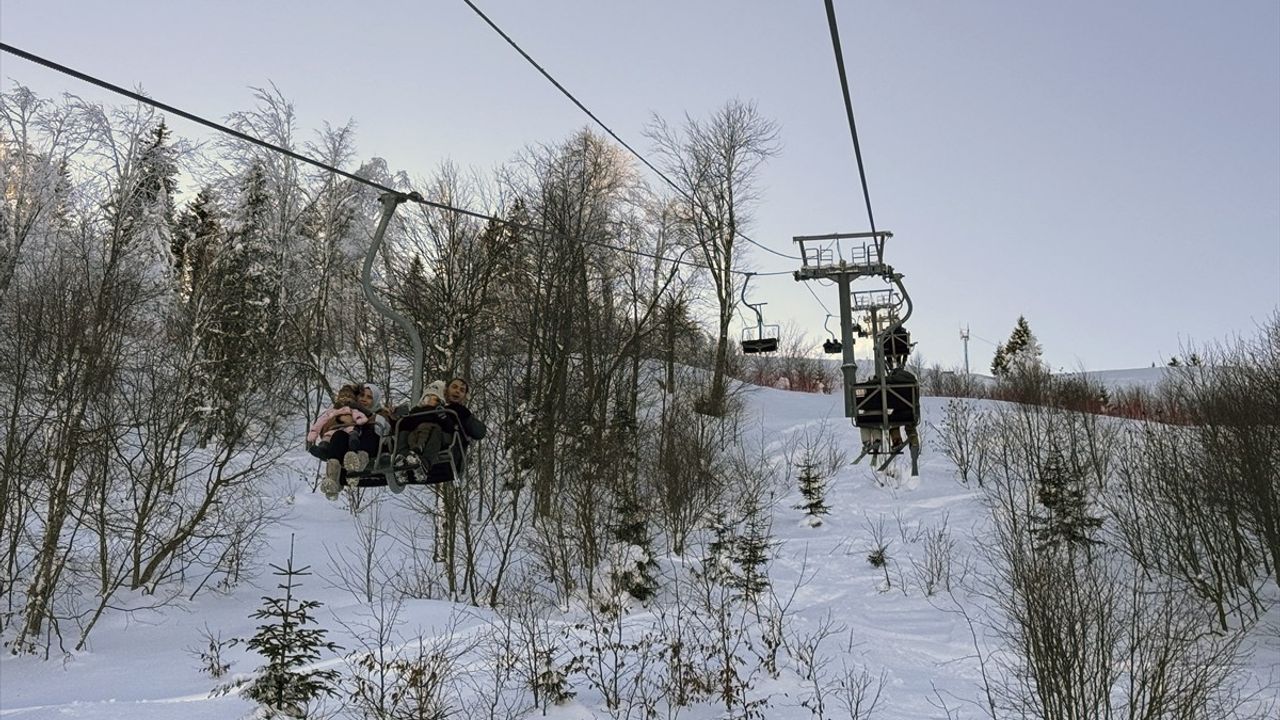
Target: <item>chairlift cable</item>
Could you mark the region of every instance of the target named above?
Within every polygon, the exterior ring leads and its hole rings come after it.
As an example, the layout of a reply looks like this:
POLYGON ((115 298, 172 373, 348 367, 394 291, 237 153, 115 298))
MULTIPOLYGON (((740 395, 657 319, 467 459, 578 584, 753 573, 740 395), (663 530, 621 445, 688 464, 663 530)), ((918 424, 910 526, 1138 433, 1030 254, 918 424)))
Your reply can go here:
MULTIPOLYGON (((406 195, 410 201, 436 209, 496 223, 511 228, 544 234, 553 237, 574 239, 585 244, 597 246, 656 260, 708 270, 713 269, 700 263, 618 246, 604 242, 568 236, 539 227, 427 199, 415 192, 404 192, 338 168, 297 152, 260 139, 203 117, 138 93, 5 43, 0 42, 0 51, 6 52, 138 102, 191 121, 195 123, 343 177, 386 193, 406 195)), ((789 274, 792 271, 774 271, 755 275, 770 276, 789 274)), ((747 275, 746 271, 730 270, 734 274, 747 275)))
POLYGON ((876 233, 876 228, 871 203, 854 115, 835 13, 833 4, 833 0, 825 0, 825 4, 839 78, 848 122, 851 132, 860 180, 872 233, 876 233))
MULTIPOLYGON (((619 143, 687 201, 694 203, 694 199, 665 174, 617 134, 558 81, 491 19, 470 0, 463 0, 474 12, 554 86, 610 136, 619 143)), ((770 253, 789 260, 800 260, 800 258, 774 250, 752 239, 740 231, 735 231, 736 235, 751 244, 770 253)))
POLYGON ((830 310, 815 292, 811 288, 808 283, 801 283, 809 292, 828 315, 831 316, 832 314, 830 310))
POLYGON ((993 347, 1000 347, 1000 345, 975 334, 970 333, 971 337, 975 339, 979 340, 993 347))

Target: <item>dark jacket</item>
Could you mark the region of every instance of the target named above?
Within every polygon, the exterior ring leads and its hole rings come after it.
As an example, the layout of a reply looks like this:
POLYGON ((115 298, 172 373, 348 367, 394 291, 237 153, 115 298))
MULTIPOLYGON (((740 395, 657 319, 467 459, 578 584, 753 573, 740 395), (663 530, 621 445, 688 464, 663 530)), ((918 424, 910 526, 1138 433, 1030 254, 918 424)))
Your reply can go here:
POLYGON ((457 416, 462 430, 462 441, 464 446, 473 440, 483 439, 487 433, 487 428, 481 420, 472 414, 470 410, 464 405, 456 403, 446 403, 443 407, 454 412, 457 416))

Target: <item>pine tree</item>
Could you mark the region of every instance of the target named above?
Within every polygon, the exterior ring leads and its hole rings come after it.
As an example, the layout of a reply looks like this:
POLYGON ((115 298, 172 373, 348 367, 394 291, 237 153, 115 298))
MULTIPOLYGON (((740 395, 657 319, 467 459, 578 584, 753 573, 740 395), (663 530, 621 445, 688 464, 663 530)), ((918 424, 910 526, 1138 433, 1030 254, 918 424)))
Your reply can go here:
POLYGON ((212 188, 205 186, 178 216, 170 250, 180 294, 190 305, 198 304, 198 299, 210 270, 213 256, 225 243, 225 231, 223 225, 223 217, 212 188))
POLYGON ((745 521, 745 531, 737 537, 734 544, 732 558, 739 571, 731 578, 730 586, 739 590, 744 598, 752 602, 769 587, 768 566, 770 559, 770 551, 773 546, 770 520, 766 515, 765 508, 753 502, 747 509, 745 521))
POLYGON ((656 576, 658 566, 654 558, 652 541, 640 503, 631 485, 625 482, 618 501, 618 523, 613 529, 614 536, 627 550, 620 566, 613 570, 612 578, 616 586, 626 590, 631 596, 642 602, 649 600, 656 594, 658 587, 656 576))
POLYGON ((830 509, 825 500, 825 493, 828 479, 820 472, 818 463, 812 452, 806 448, 797 467, 797 480, 802 498, 802 502, 795 508, 804 510, 809 519, 809 524, 814 527, 821 525, 821 516, 827 514, 830 509))
POLYGON ((157 284, 166 285, 172 266, 170 254, 175 220, 173 198, 177 185, 178 170, 176 153, 170 142, 171 133, 163 121, 147 133, 147 140, 135 156, 128 158, 129 163, 119 185, 107 203, 107 213, 122 244, 133 256, 132 262, 141 264, 157 284))
POLYGON ((713 536, 707 546, 707 554, 702 563, 702 574, 713 579, 721 579, 732 573, 731 558, 732 552, 736 543, 736 533, 724 510, 714 510, 708 520, 708 528, 713 536))
POLYGON ((1006 342, 998 347, 992 365, 992 372, 995 377, 1002 378, 1025 375, 1043 371, 1042 349, 1024 316, 1019 316, 1014 328, 1006 342))
POLYGON ((1038 369, 1041 365, 1042 349, 1024 316, 1020 316, 1006 345, 1006 349, 1011 369, 1016 372, 1038 369))
POLYGON ((309 567, 294 568, 292 541, 291 552, 285 567, 273 565, 275 575, 283 579, 277 588, 283 591, 283 597, 263 597, 263 606, 250 617, 267 622, 258 626, 257 633, 244 644, 265 658, 267 664, 260 667, 256 678, 249 682, 242 694, 266 708, 268 718, 281 717, 304 717, 307 704, 323 696, 337 696, 335 685, 339 677, 336 669, 302 670, 306 666, 321 660, 321 651, 336 652, 342 648, 325 640, 326 630, 310 626, 316 622, 311 612, 323 604, 317 601, 300 600, 294 597, 300 578, 309 575, 309 567))
POLYGON ((1102 526, 1102 520, 1089 514, 1085 476, 1069 467, 1057 447, 1051 449, 1040 470, 1037 498, 1046 511, 1044 515, 1032 516, 1035 523, 1033 531, 1039 548, 1055 548, 1099 544, 1090 534, 1102 526))
POLYGON ((201 284, 199 335, 200 374, 195 378, 207 415, 202 437, 203 443, 216 436, 231 444, 243 437, 252 414, 243 413, 243 405, 258 387, 271 384, 277 362, 280 324, 278 263, 269 239, 270 202, 262 169, 254 165, 242 180, 235 209, 228 218, 225 242, 211 251, 209 266, 201 284))
POLYGON ((1008 359, 1006 349, 1004 343, 996 346, 995 354, 992 361, 991 368, 992 375, 997 378, 1003 377, 1008 373, 1009 367, 1008 359))

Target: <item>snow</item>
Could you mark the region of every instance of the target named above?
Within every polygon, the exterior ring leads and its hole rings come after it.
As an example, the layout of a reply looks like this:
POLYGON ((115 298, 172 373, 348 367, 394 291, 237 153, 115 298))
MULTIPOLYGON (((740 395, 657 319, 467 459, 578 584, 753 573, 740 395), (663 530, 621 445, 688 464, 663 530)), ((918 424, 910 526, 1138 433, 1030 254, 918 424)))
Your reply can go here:
POLYGON ((1157 367, 1100 371, 1092 371, 1081 373, 1063 373, 1065 377, 1081 376, 1095 382, 1100 383, 1109 390, 1132 387, 1137 387, 1145 389, 1153 389, 1170 375, 1176 369, 1165 366, 1157 367))
MULTIPOLYGON (((896 478, 875 475, 866 465, 845 467, 828 485, 830 512, 816 528, 805 522, 795 487, 775 502, 773 532, 780 543, 770 578, 783 597, 794 591, 791 633, 810 634, 827 618, 845 628, 822 645, 828 671, 857 666, 888 677, 876 718, 894 720, 943 717, 937 697, 970 716, 982 715, 966 703, 978 700, 980 675, 969 627, 945 592, 926 597, 913 564, 923 558, 923 534, 946 523, 955 542, 956 576, 963 558, 974 555, 974 538, 987 523, 978 493, 957 483, 953 465, 930 446, 927 421, 937 420, 945 399, 925 398, 920 477, 912 478, 904 468, 896 478), (890 559, 888 588, 884 571, 867 563, 876 524, 881 522, 890 559)), ((206 627, 225 638, 252 636, 256 622, 248 618, 265 594, 273 594, 277 578, 264 571, 227 595, 202 593, 196 600, 150 612, 108 615, 94 632, 88 650, 45 661, 31 657, 0 657, 0 717, 30 720, 59 718, 204 719, 242 717, 252 713, 252 704, 236 695, 209 696, 220 682, 203 674, 187 648, 203 645, 201 631, 206 627)), ((325 602, 317 617, 333 641, 350 651, 361 646, 337 620, 353 621, 365 603, 325 581, 330 553, 356 546, 356 526, 344 503, 330 503, 298 478, 310 476, 315 463, 297 452, 266 493, 286 519, 271 529, 264 561, 280 563, 287 555, 291 536, 296 539, 296 566, 310 565, 314 574, 304 579, 298 595, 325 602)), ((857 443, 857 432, 843 416, 841 397, 758 388, 747 394, 769 452, 781 464, 791 434, 827 427, 837 443, 852 449, 857 443)), ((441 601, 408 601, 402 613, 407 629, 432 637, 475 632, 492 612, 441 601)), ((773 680, 761 674, 756 690, 772 699, 765 717, 786 720, 812 717, 801 704, 810 692, 794 672, 773 680)), ((607 716, 590 689, 578 683, 578 698, 547 713, 554 720, 576 720, 607 716)), ((234 674, 252 672, 259 660, 237 647, 226 652, 234 674)), ((694 720, 719 717, 723 708, 700 704, 680 716, 694 720)), ((1103 374, 1111 381, 1133 381, 1145 370, 1103 374)), ((322 663, 346 671, 345 661, 335 657, 322 663)), ((686 561, 665 557, 658 560, 665 568, 686 561)), ((651 612, 636 605, 630 610, 640 620, 651 612)), ((387 496, 392 513, 404 499, 387 496)))

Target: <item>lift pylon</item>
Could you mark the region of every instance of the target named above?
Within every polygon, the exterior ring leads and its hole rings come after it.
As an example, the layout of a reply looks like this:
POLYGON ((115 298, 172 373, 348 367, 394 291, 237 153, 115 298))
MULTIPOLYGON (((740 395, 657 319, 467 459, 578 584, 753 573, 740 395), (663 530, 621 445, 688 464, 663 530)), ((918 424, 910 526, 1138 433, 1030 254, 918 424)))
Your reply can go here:
POLYGON ((838 287, 841 325, 840 340, 824 342, 824 349, 838 350, 842 355, 841 370, 844 383, 845 414, 859 428, 862 446, 855 463, 869 456, 877 470, 884 471, 903 450, 910 449, 913 476, 917 474, 920 445, 917 427, 920 418, 918 381, 905 367, 912 343, 904 325, 914 311, 911 300, 902 281, 903 275, 884 261, 886 241, 894 235, 889 230, 862 233, 843 233, 793 237, 799 246, 802 265, 794 274, 796 281, 823 280, 834 282, 838 287), (875 360, 874 375, 859 383, 854 352, 854 336, 870 336, 875 360), (878 278, 891 286, 870 290, 852 291, 853 282, 864 278, 878 278), (855 312, 864 319, 871 332, 864 332, 861 324, 855 322, 855 312), (847 260, 841 242, 858 241, 849 248, 847 260))

